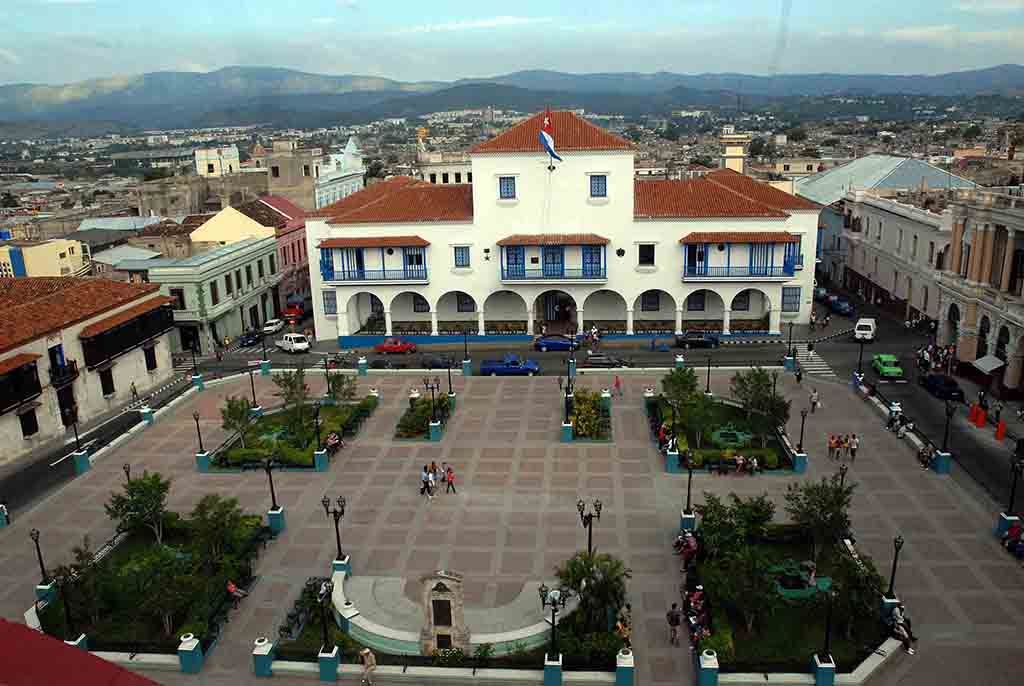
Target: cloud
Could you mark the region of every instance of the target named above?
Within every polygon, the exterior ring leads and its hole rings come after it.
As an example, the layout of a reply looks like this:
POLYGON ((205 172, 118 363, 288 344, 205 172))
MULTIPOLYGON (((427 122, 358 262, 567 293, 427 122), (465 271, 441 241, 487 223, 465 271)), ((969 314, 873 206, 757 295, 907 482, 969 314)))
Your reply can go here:
POLYGON ((929 43, 946 47, 957 47, 964 44, 995 45, 1004 45, 1019 46, 1024 39, 1024 30, 1018 29, 1006 29, 979 31, 961 30, 959 26, 947 24, 926 26, 908 27, 884 31, 879 35, 882 39, 899 42, 929 43))
POLYGON ((316 17, 311 20, 312 24, 323 25, 330 25, 336 23, 336 18, 332 17, 316 17))
POLYGON ((974 13, 995 13, 1024 11, 1024 0, 962 0, 954 5, 955 9, 965 12, 974 13))
POLYGON ((399 32, 404 33, 426 33, 449 32, 484 29, 499 28, 532 24, 550 23, 554 19, 546 17, 496 16, 490 18, 467 20, 462 20, 444 23, 416 25, 399 32))
POLYGON ((2 60, 16 65, 21 63, 21 58, 15 53, 8 49, 0 48, 0 60, 2 60))

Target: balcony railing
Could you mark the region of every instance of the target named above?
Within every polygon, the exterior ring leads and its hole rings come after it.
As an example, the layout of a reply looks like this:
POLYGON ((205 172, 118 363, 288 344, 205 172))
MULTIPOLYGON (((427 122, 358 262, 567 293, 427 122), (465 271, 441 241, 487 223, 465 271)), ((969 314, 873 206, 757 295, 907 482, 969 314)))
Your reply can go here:
POLYGON ((54 388, 59 388, 67 385, 73 382, 79 376, 77 360, 65 360, 64 366, 51 366, 49 369, 51 384, 54 388))
POLYGON ((322 276, 324 281, 356 282, 361 281, 428 281, 428 272, 426 268, 411 267, 402 269, 365 269, 343 270, 321 269, 322 276))
POLYGON ((746 278, 750 279, 769 278, 785 278, 794 276, 794 264, 789 264, 779 267, 688 267, 683 270, 682 279, 746 278))
POLYGON ((599 267, 571 269, 564 268, 560 269, 544 268, 538 269, 514 268, 502 267, 502 280, 561 280, 582 279, 603 280, 607 278, 605 269, 599 267))

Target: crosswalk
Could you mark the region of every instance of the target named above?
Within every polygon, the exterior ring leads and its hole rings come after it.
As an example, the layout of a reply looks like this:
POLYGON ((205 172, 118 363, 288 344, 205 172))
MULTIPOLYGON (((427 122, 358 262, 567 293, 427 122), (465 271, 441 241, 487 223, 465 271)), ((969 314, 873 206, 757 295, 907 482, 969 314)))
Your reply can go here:
POLYGON ((811 374, 831 379, 836 379, 840 378, 834 372, 828 363, 815 351, 808 351, 807 343, 795 343, 794 347, 798 363, 803 370, 805 374, 811 374))

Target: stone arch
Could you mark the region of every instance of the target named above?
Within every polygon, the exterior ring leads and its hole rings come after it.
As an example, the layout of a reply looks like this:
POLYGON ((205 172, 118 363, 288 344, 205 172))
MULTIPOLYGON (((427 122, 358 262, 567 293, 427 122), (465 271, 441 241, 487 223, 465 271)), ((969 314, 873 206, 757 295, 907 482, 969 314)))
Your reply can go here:
POLYGON ((991 319, 986 315, 982 315, 979 320, 977 334, 977 346, 975 359, 980 359, 988 354, 989 342, 989 335, 991 331, 991 319))
POLYGON ((578 312, 578 304, 575 298, 567 292, 559 289, 548 289, 538 294, 531 305, 535 321, 542 323, 550 333, 574 333, 579 331, 580 324, 577 318, 578 312))
POLYGON ((464 291, 454 290, 443 293, 436 301, 435 310, 438 321, 439 333, 457 333, 468 327, 470 332, 479 328, 470 324, 478 322, 481 312, 480 305, 472 295, 464 291))
POLYGON ((485 334, 516 334, 533 333, 526 300, 520 293, 510 290, 498 290, 489 294, 484 301, 485 323, 485 334))
MULTIPOLYGON (((347 321, 349 332, 368 334, 386 334, 385 309, 384 304, 375 294, 365 291, 360 291, 351 295, 346 302, 344 311, 339 311, 339 319, 343 314, 347 321)), ((339 322, 339 330, 341 327, 341 322, 339 322)))
POLYGON ((633 307, 634 333, 640 334, 655 333, 670 333, 676 331, 675 319, 678 314, 676 297, 662 289, 649 289, 637 295, 633 301, 633 307))
POLYGON ((947 311, 947 314, 943 321, 942 327, 943 331, 943 340, 945 345, 956 345, 959 337, 961 316, 959 308, 956 303, 951 303, 947 311))
POLYGON ((419 292, 414 290, 406 290, 394 294, 386 307, 392 323, 392 333, 396 335, 428 335, 433 332, 432 321, 433 304, 419 292))
POLYGON ((579 324, 582 329, 588 329, 595 324, 601 332, 621 334, 629 332, 629 306, 625 297, 616 291, 608 289, 597 289, 588 294, 585 298, 581 309, 584 314, 579 324))
POLYGON ((723 315, 723 332, 727 327, 729 332, 766 331, 770 328, 770 317, 772 309, 772 303, 771 296, 763 289, 756 287, 748 287, 738 291, 729 301, 728 326, 726 326, 726 317, 723 315))
POLYGON ((1008 361, 1008 354, 1007 347, 1011 337, 1009 329, 1006 325, 1000 327, 997 337, 995 349, 993 354, 1004 362, 1004 363, 1008 361))
POLYGON ((707 288, 701 288, 688 292, 682 303, 682 328, 706 331, 724 330, 724 319, 726 307, 724 298, 717 291, 707 288))

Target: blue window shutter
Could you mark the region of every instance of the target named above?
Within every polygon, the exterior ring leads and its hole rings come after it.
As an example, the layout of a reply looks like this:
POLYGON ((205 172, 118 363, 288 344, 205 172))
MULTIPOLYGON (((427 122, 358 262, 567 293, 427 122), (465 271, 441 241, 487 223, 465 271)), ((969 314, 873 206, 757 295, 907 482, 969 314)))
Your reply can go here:
POLYGON ((321 255, 320 266, 322 277, 323 279, 328 280, 333 278, 333 249, 329 248, 321 248, 321 255))

